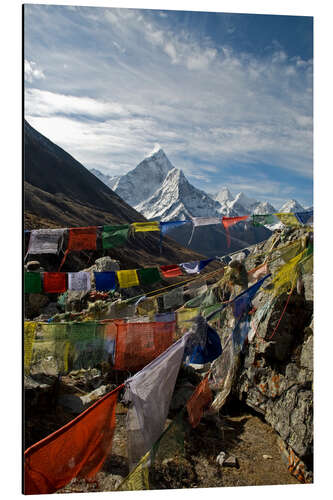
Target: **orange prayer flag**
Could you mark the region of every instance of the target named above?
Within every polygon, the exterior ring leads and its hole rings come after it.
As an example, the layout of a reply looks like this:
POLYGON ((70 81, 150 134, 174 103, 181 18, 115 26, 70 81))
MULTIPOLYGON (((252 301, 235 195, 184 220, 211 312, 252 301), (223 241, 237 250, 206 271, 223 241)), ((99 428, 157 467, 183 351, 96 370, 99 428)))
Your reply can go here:
POLYGON ((222 219, 222 223, 225 228, 226 232, 227 242, 227 246, 229 247, 231 242, 230 240, 229 227, 235 224, 240 221, 245 220, 250 216, 248 215, 244 216, 232 217, 227 217, 223 216, 222 219))
POLYGON ((74 478, 84 478, 88 481, 93 480, 96 474, 101 468, 112 447, 112 442, 115 426, 115 412, 119 391, 125 386, 123 384, 102 398, 66 425, 27 449, 24 454, 24 494, 46 494, 53 493, 65 486, 74 478))
POLYGON ((198 386, 188 401, 186 405, 187 411, 188 411, 189 421, 192 427, 197 427, 203 415, 205 409, 209 407, 212 401, 212 392, 209 386, 208 375, 207 375, 198 386))

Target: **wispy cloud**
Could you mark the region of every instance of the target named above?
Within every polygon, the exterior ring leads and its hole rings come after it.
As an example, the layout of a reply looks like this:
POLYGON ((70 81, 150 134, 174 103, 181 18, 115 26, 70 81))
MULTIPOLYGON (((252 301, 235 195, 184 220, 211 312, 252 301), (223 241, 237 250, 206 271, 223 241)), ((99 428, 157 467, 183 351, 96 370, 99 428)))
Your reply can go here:
POLYGON ((31 84, 34 80, 45 79, 45 76, 41 68, 38 68, 36 63, 32 61, 29 61, 25 59, 24 62, 24 68, 25 80, 31 84))
MULTIPOLYGON (((297 175, 310 180, 312 176, 312 61, 289 56, 279 45, 265 58, 236 51, 232 46, 220 46, 214 37, 198 35, 197 30, 176 29, 172 21, 173 13, 120 9, 94 9, 81 7, 74 10, 29 5, 26 20, 26 53, 28 61, 36 61, 33 69, 43 75, 26 80, 26 118, 35 128, 66 149, 88 168, 95 167, 116 175, 132 168, 159 143, 175 166, 183 169, 198 186, 204 181, 215 186, 218 174, 223 178, 226 169, 234 164, 249 165, 266 165, 274 177, 281 172, 280 194, 283 186, 288 189, 288 175, 297 175)), ((258 179, 263 190, 270 188, 262 179, 258 179)), ((249 180, 255 175, 249 167, 249 180)))

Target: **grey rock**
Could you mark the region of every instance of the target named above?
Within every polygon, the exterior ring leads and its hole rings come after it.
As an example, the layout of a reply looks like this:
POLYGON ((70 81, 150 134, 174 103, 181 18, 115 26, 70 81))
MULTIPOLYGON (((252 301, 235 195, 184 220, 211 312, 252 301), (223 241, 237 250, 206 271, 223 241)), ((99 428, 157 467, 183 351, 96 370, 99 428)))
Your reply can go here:
POLYGON ((308 337, 308 338, 304 343, 302 347, 302 349, 300 357, 300 365, 305 368, 309 370, 313 371, 313 337, 312 335, 308 337))
POLYGON ((83 403, 80 397, 76 395, 72 394, 63 394, 59 396, 58 401, 58 405, 62 406, 64 409, 71 413, 75 414, 79 414, 83 411, 84 407, 83 403))
POLYGON ((195 390, 196 387, 192 384, 188 382, 186 382, 181 385, 175 390, 171 401, 170 408, 172 410, 176 410, 182 408, 186 403, 195 390))
POLYGON ((95 267, 96 272, 112 271, 116 271, 120 269, 120 266, 119 261, 115 260, 108 256, 107 256, 96 259, 94 267, 95 267))

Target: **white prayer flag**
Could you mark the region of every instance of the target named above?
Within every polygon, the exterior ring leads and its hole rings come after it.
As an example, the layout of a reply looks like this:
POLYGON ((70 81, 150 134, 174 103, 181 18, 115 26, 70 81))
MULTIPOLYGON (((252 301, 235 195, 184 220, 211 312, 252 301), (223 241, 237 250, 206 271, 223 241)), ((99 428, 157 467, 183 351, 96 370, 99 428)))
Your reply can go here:
POLYGON ((201 226, 210 225, 221 224, 221 218, 211 217, 212 218, 197 217, 193 217, 192 220, 194 226, 201 226))
POLYGON ((65 229, 46 229, 32 230, 30 236, 28 250, 27 254, 57 254, 59 250, 59 242, 64 233, 65 229))
POLYGON ((127 416, 128 448, 128 453, 130 470, 132 470, 144 454, 151 449, 153 445, 161 435, 163 431, 168 413, 171 400, 181 363, 183 359, 185 346, 190 332, 189 332, 171 346, 143 369, 125 382, 126 390, 125 395, 125 399, 130 405, 127 416))
POLYGON ((88 291, 91 290, 91 277, 89 272, 82 271, 80 272, 69 272, 68 275, 68 290, 75 291, 80 291, 84 290, 88 291))

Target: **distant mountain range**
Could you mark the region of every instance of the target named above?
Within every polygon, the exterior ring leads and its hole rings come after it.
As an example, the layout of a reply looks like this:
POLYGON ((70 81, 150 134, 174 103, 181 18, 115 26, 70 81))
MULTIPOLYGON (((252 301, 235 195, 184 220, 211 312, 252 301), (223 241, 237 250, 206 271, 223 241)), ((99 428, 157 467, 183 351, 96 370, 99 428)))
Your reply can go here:
POLYGON ((182 170, 174 167, 161 148, 143 160, 134 169, 123 175, 114 177, 106 175, 94 168, 90 171, 130 205, 149 219, 165 221, 180 219, 188 219, 193 217, 240 216, 250 214, 265 214, 277 212, 292 212, 305 210, 297 200, 289 200, 278 210, 268 201, 261 202, 251 198, 240 192, 234 197, 226 186, 214 195, 206 193, 193 186, 187 179, 182 170))

